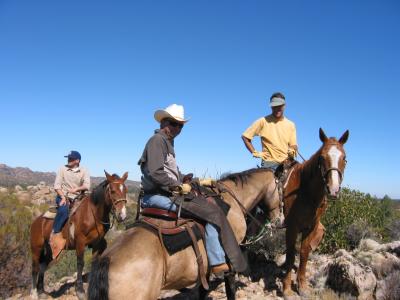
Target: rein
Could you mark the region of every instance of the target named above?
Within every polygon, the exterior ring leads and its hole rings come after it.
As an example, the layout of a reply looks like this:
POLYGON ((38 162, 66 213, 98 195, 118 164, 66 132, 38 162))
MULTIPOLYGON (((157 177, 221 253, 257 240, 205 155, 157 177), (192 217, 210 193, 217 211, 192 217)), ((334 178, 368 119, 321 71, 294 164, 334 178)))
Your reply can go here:
POLYGON ((218 181, 217 183, 217 187, 220 192, 227 192, 236 202, 238 204, 242 211, 245 216, 249 216, 260 228, 263 228, 265 226, 259 222, 251 213, 246 210, 246 209, 230 188, 221 181, 218 181), (221 187, 222 185, 222 189, 221 187))

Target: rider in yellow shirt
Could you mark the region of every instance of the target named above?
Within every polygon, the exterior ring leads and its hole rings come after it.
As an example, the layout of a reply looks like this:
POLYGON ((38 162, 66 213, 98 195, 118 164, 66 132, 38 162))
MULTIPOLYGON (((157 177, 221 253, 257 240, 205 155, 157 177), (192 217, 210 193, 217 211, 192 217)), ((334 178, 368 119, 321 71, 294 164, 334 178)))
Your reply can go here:
POLYGON ((270 98, 270 105, 272 112, 270 115, 260 118, 253 123, 242 135, 243 142, 248 150, 252 153, 253 157, 260 158, 262 159, 261 167, 270 168, 274 170, 286 159, 290 157, 294 158, 297 153, 297 149, 296 128, 294 123, 283 116, 286 104, 284 95, 281 93, 274 93, 270 98), (253 136, 261 136, 262 151, 256 151, 252 143, 253 136))

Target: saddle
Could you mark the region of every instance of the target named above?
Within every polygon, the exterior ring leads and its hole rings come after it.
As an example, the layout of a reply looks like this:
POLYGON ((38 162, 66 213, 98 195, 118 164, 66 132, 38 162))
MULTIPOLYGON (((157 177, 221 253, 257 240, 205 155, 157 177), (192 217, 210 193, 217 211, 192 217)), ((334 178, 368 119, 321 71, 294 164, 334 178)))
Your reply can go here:
POLYGON ((199 276, 201 283, 207 291, 209 288, 208 283, 206 279, 203 259, 197 243, 201 238, 204 241, 205 230, 204 225, 192 219, 179 218, 177 213, 162 209, 154 208, 145 208, 140 211, 139 218, 133 225, 143 227, 156 233, 158 236, 162 246, 171 255, 192 245, 193 248, 196 255, 196 260, 198 264, 199 276))
POLYGON ((285 226, 284 221, 285 223, 283 211, 284 207, 284 191, 291 174, 294 166, 299 162, 293 159, 289 158, 288 158, 280 164, 274 173, 275 177, 275 179, 278 189, 280 204, 280 218, 279 216, 280 223, 275 227, 280 228, 285 228, 286 224, 285 226))
MULTIPOLYGON (((209 287, 205 274, 207 270, 205 270, 202 256, 197 242, 202 239, 204 243, 205 230, 204 228, 205 222, 191 218, 185 218, 180 215, 180 207, 178 213, 157 208, 143 208, 138 215, 138 219, 133 226, 140 226, 152 231, 157 234, 162 245, 167 251, 171 255, 188 247, 192 246, 196 255, 196 259, 198 264, 200 282, 207 291, 209 287)), ((219 193, 201 186, 196 181, 192 181, 192 193, 178 197, 175 202, 178 204, 179 202, 188 201, 193 197, 202 196, 206 197, 207 201, 219 205, 227 215, 229 209, 229 205, 222 201, 219 197, 219 193)))
MULTIPOLYGON (((68 199, 69 201, 69 217, 73 216, 73 215, 77 210, 81 204, 83 202, 81 201, 85 196, 86 195, 85 193, 81 193, 75 198, 74 199, 70 198, 68 199)), ((49 219, 53 219, 56 217, 58 206, 50 206, 47 211, 43 214, 43 218, 49 219)))

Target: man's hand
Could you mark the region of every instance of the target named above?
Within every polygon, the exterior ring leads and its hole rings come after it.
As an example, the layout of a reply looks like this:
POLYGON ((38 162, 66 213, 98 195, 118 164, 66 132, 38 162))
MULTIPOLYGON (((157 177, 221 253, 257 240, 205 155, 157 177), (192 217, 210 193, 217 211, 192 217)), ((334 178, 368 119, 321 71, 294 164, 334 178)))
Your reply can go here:
POLYGON ((72 189, 68 189, 68 193, 76 194, 77 192, 77 188, 70 188, 72 189))
POLYGON ((266 152, 254 151, 253 151, 252 155, 254 156, 252 157, 259 158, 260 158, 264 160, 267 160, 267 154, 266 152))
POLYGON ((288 157, 292 159, 294 159, 297 154, 297 146, 290 146, 288 150, 288 157))
POLYGON ((193 173, 188 173, 190 174, 187 174, 183 177, 182 182, 185 183, 190 183, 193 177, 193 173))
POLYGON ((184 183, 179 186, 180 188, 180 193, 184 195, 187 194, 189 194, 192 188, 190 184, 184 183))
POLYGON ((61 200, 59 204, 59 206, 63 206, 66 205, 67 202, 65 196, 63 196, 62 195, 61 200))
POLYGON ((203 178, 205 179, 201 179, 200 178, 199 183, 201 186, 206 186, 211 187, 215 185, 216 181, 214 179, 210 178, 203 178))

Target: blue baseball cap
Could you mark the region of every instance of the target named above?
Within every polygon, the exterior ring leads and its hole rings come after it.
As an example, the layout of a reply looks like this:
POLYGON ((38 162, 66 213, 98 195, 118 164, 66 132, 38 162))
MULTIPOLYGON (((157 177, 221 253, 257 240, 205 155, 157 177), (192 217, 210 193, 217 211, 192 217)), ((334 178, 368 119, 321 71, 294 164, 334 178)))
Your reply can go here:
POLYGON ((68 155, 64 156, 65 157, 69 158, 67 159, 71 159, 76 160, 77 159, 81 160, 81 156, 79 152, 77 151, 72 150, 68 155))

